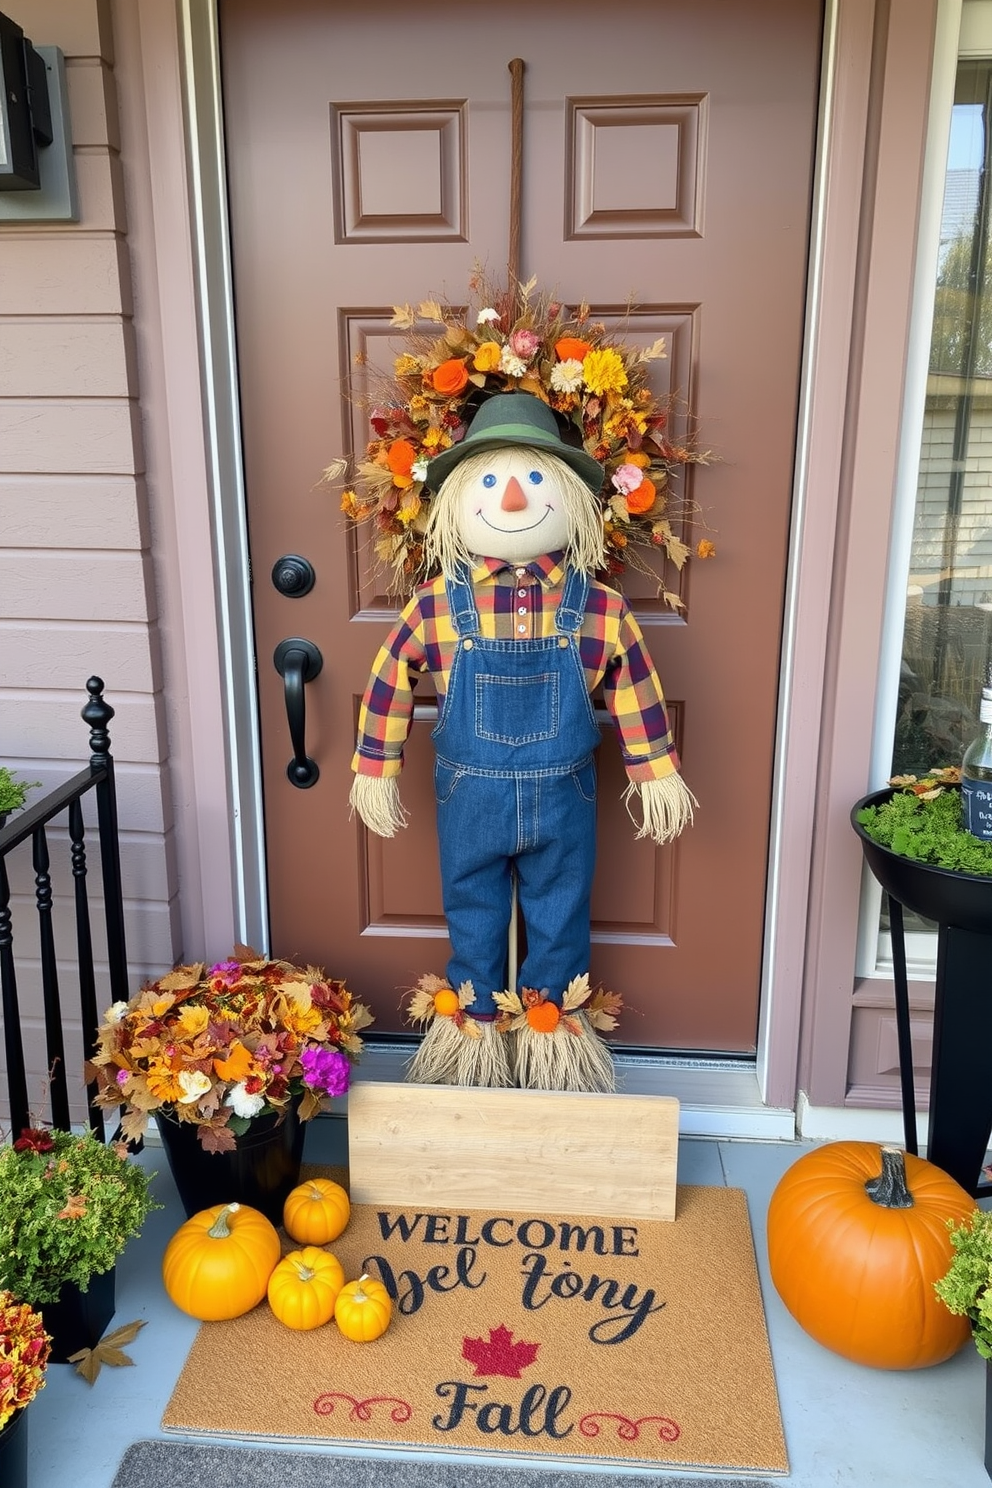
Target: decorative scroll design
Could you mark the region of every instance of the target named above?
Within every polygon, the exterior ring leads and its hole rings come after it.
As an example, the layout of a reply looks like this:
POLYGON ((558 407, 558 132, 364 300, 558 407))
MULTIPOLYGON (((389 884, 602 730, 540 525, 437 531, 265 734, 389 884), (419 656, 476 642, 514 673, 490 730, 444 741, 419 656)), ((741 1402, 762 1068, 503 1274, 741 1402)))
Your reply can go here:
POLYGON ((601 1434, 602 1428, 600 1422, 617 1422, 616 1434, 619 1439, 625 1441, 635 1441, 640 1438, 640 1428, 649 1424, 658 1426, 658 1438, 663 1441, 673 1442, 679 1439, 681 1431, 677 1423, 670 1418, 649 1416, 633 1420, 620 1414, 604 1412, 594 1412, 582 1417, 579 1423, 579 1430, 584 1436, 592 1438, 601 1434))
POLYGON ((372 1407, 378 1405, 391 1405, 390 1418, 395 1424, 402 1424, 409 1420, 413 1413, 412 1406, 407 1402, 395 1397, 370 1397, 362 1401, 342 1392, 327 1392, 314 1399, 314 1411, 319 1415, 328 1416, 334 1413, 337 1402, 347 1402, 350 1406, 347 1418, 351 1421, 369 1422, 372 1418, 372 1407))

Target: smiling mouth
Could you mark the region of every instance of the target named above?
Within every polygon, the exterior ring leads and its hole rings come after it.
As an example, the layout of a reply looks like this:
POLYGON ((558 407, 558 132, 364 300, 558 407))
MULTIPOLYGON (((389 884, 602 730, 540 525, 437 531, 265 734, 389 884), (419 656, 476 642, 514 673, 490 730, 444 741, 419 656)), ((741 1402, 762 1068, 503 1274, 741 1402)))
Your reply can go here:
POLYGON ((476 515, 492 530, 505 534, 523 532, 534 529, 543 523, 547 516, 553 509, 550 505, 546 505, 541 517, 535 522, 526 526, 508 529, 497 526, 489 521, 484 515, 481 508, 477 510, 476 515))

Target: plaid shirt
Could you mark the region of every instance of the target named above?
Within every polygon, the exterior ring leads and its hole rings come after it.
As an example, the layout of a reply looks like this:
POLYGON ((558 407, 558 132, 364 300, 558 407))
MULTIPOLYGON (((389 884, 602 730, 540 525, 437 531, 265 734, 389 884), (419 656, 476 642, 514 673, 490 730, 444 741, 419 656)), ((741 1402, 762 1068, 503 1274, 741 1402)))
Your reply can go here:
MULTIPOLYGON (((605 702, 617 728, 627 775, 635 783, 665 777, 679 768, 660 683, 638 625, 621 594, 592 580, 579 639, 579 651, 590 693, 602 682, 605 702)), ((399 774, 413 710, 413 688, 418 674, 430 673, 439 698, 446 692, 458 636, 450 618, 444 579, 442 575, 415 592, 376 658, 360 711, 358 739, 351 769, 373 777, 399 774)), ((485 638, 526 640, 554 636, 556 611, 563 595, 565 572, 558 553, 515 567, 499 559, 484 559, 472 574, 481 635, 485 638)))

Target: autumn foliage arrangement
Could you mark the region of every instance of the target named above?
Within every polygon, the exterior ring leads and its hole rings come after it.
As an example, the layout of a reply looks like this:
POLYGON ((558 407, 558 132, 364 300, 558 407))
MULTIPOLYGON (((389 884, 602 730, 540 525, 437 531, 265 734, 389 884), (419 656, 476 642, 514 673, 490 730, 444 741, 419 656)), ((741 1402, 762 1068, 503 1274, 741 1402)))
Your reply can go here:
POLYGON ((45 1384, 45 1373, 50 1353, 50 1339, 44 1328, 42 1317, 27 1304, 18 1301, 10 1291, 2 1290, 0 1294, 0 1431, 5 1427, 17 1411, 25 1408, 45 1384))
POLYGON ((147 1214, 154 1208, 145 1171, 129 1158, 124 1143, 105 1144, 90 1132, 77 1133, 33 1127, 0 1149, 0 1286, 36 1306, 56 1301, 64 1284, 71 1283, 85 1291, 92 1276, 109 1272, 128 1241, 139 1233, 147 1214))
POLYGON ((97 1105, 125 1107, 121 1129, 129 1142, 141 1138, 153 1113, 196 1126, 202 1147, 214 1153, 233 1150, 255 1116, 284 1112, 297 1101, 299 1118, 306 1121, 318 1113, 326 1097, 341 1095, 349 1088, 351 1066, 363 1048, 359 1032, 373 1021, 369 1008, 354 999, 342 981, 327 977, 319 968, 266 959, 250 948, 239 945, 225 962, 183 965, 145 987, 128 1002, 114 1003, 105 1016, 86 1075, 98 1085, 97 1105))
MULTIPOLYGON (((669 400, 657 398, 650 385, 651 364, 666 356, 664 337, 645 347, 626 342, 583 304, 571 309, 552 296, 536 294, 536 280, 501 291, 476 272, 469 281, 475 307, 466 311, 430 298, 415 306, 395 306, 391 325, 409 335, 409 349, 394 359, 393 380, 370 399, 371 438, 342 497, 341 509, 349 518, 374 524, 376 556, 392 575, 394 589, 407 593, 427 577, 423 540, 429 506, 428 461, 463 438, 472 413, 487 396, 519 390, 539 397, 553 409, 572 440, 605 466, 600 496, 608 574, 619 576, 630 565, 652 574, 667 605, 680 609, 683 603, 664 578, 666 563, 681 571, 691 554, 682 521, 688 507, 677 480, 687 465, 704 462, 707 455, 671 432, 669 400), (660 562, 656 567, 645 562, 651 551, 660 562)), ((715 545, 705 537, 694 545, 697 558, 713 556, 715 545)), ((324 472, 329 482, 344 476, 348 462, 337 461, 324 472)))

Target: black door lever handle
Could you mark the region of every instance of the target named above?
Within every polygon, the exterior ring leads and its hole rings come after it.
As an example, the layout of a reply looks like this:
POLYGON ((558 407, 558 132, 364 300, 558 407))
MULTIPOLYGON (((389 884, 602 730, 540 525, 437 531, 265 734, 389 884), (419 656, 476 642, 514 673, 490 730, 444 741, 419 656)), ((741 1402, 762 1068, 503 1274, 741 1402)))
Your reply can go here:
POLYGON ((293 757, 287 767, 287 777, 296 788, 306 789, 314 785, 319 777, 319 768, 316 762, 306 754, 305 740, 306 707, 304 685, 319 675, 323 665, 322 654, 313 642, 299 637, 283 639, 276 648, 273 660, 276 669, 284 679, 285 700, 293 757))

